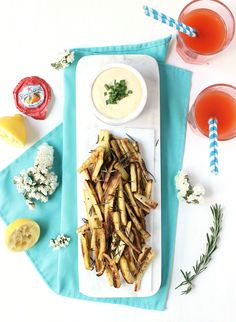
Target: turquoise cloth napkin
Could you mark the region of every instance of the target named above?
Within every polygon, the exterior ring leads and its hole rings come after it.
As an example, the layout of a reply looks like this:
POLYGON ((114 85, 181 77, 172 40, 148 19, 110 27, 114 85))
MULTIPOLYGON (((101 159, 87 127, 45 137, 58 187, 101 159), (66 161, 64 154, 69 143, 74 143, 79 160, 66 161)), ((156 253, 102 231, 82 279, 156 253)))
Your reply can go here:
POLYGON ((65 94, 63 127, 60 125, 34 145, 9 166, 0 173, 0 215, 7 224, 19 217, 26 217, 35 219, 41 226, 41 238, 37 245, 27 252, 34 265, 46 282, 55 292, 65 296, 88 300, 128 305, 148 309, 161 310, 165 309, 171 272, 173 256, 177 213, 178 206, 174 184, 174 176, 181 167, 185 141, 186 121, 191 80, 191 72, 160 63, 165 61, 170 37, 168 38, 152 42, 135 45, 93 48, 75 49, 75 62, 64 71, 64 82, 65 94), (78 291, 78 243, 75 231, 77 227, 76 180, 75 170, 76 172, 75 109, 76 105, 75 98, 75 71, 78 60, 85 55, 98 54, 150 54, 159 62, 161 87, 161 143, 162 181, 162 283, 159 292, 151 297, 141 298, 93 298, 85 296, 78 291), (47 142, 55 147, 55 158, 54 171, 59 174, 60 181, 62 176, 61 185, 47 204, 38 204, 34 213, 29 211, 12 183, 12 178, 19 173, 22 168, 26 168, 32 165, 37 147, 43 142, 47 142), (59 233, 63 233, 71 237, 70 247, 55 252, 48 248, 49 239, 56 237, 59 233))

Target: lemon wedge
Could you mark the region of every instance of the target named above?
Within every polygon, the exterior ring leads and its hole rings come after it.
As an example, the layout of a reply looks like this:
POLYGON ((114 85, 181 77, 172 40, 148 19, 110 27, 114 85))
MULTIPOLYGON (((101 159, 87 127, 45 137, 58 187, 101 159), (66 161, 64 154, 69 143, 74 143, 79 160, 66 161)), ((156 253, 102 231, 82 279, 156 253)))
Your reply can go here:
POLYGON ((23 116, 19 114, 17 114, 13 116, 0 117, 0 139, 4 140, 6 143, 16 147, 24 147, 26 143, 26 129, 23 116))
POLYGON ((30 219, 22 218, 14 221, 10 224, 8 226, 6 230, 5 237, 6 246, 7 246, 10 251, 17 252, 24 251, 30 248, 35 245, 39 238, 40 234, 40 228, 38 224, 34 221, 30 219))

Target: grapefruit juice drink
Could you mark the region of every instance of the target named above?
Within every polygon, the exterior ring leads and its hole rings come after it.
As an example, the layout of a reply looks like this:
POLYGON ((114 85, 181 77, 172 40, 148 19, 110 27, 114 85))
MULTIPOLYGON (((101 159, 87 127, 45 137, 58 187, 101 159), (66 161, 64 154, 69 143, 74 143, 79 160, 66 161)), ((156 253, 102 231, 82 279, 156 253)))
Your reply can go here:
POLYGON ((182 58, 187 62, 192 63, 204 63, 213 55, 220 52, 225 48, 226 48, 232 39, 234 34, 235 24, 233 16, 231 12, 224 4, 219 1, 211 0, 196 0, 187 5, 180 14, 179 20, 195 29, 197 32, 197 37, 190 37, 180 32, 177 37, 177 51, 182 58))
POLYGON ((198 131, 205 136, 209 136, 209 127, 208 122, 210 118, 216 118, 218 125, 218 140, 227 140, 232 138, 236 136, 236 88, 232 86, 224 84, 217 84, 207 88, 200 93, 196 99, 190 111, 188 116, 188 120, 190 124, 193 129, 198 131))

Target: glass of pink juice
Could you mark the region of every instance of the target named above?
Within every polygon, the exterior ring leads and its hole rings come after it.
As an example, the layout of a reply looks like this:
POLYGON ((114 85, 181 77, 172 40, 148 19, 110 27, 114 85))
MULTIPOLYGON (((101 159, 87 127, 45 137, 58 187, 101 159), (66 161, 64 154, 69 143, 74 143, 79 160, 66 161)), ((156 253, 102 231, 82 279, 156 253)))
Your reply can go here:
POLYGON ((208 128, 208 120, 211 118, 216 118, 218 123, 218 140, 227 140, 236 137, 236 88, 230 85, 224 84, 215 84, 204 89, 197 97, 188 115, 188 121, 193 130, 205 136, 209 137, 208 128))
POLYGON ((197 37, 191 37, 179 32, 177 36, 177 52, 183 59, 185 61, 189 63, 202 64, 208 61, 210 57, 224 50, 229 44, 234 36, 235 28, 235 23, 233 15, 229 9, 222 2, 214 0, 195 0, 184 7, 179 16, 178 20, 196 29, 197 33, 197 37))

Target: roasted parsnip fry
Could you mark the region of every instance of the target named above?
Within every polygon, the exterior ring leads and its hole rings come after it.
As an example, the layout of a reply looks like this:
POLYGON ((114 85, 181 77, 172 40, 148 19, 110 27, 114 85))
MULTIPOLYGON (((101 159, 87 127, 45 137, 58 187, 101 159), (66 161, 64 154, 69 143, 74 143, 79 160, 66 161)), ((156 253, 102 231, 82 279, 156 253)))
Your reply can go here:
POLYGON ((144 246, 142 249, 142 251, 139 255, 138 260, 139 264, 142 265, 146 259, 148 255, 151 250, 151 247, 144 246))
POLYGON ((143 238, 142 238, 140 234, 135 228, 136 227, 132 227, 132 231, 134 235, 134 243, 138 249, 142 249, 143 238))
POLYGON ((95 188, 96 188, 97 195, 100 203, 102 203, 103 199, 103 191, 102 186, 100 181, 97 181, 96 184, 95 188))
POLYGON ((158 203, 155 201, 151 199, 149 199, 143 195, 136 193, 134 193, 134 197, 147 207, 149 207, 155 209, 157 207, 158 203))
POLYGON ((113 283, 113 276, 110 268, 108 267, 106 267, 105 270, 105 274, 107 278, 108 282, 108 283, 111 287, 114 286, 113 283))
POLYGON ((146 181, 150 178, 149 177, 147 169, 144 161, 141 157, 140 155, 139 163, 142 170, 142 173, 146 181))
POLYGON ((116 139, 116 142, 122 154, 121 155, 122 158, 125 154, 126 156, 126 153, 121 143, 121 140, 120 139, 116 139))
POLYGON ((110 134, 108 130, 101 130, 99 131, 98 144, 99 146, 104 148, 106 151, 106 152, 110 149, 110 145, 109 141, 110 137, 110 134))
POLYGON ((132 144, 136 152, 139 153, 140 152, 139 145, 137 141, 132 141, 132 144))
POLYGON ((119 264, 121 271, 123 277, 128 284, 133 284, 134 282, 135 281, 133 276, 129 269, 128 263, 125 257, 123 256, 121 256, 119 263, 119 264))
POLYGON ((131 163, 130 166, 130 170, 131 186, 131 191, 133 192, 137 192, 137 176, 135 163, 131 163))
POLYGON ((123 148, 123 149, 128 156, 130 156, 130 152, 128 148, 127 143, 128 139, 126 137, 125 139, 121 139, 120 142, 123 148))
POLYGON ((103 221, 103 218, 101 210, 98 204, 99 201, 95 189, 94 189, 91 181, 85 181, 85 187, 87 191, 92 204, 97 215, 100 220, 103 221))
POLYGON ((96 273, 97 271, 99 276, 103 273, 105 268, 104 265, 103 258, 103 254, 105 251, 105 247, 103 243, 104 239, 103 237, 104 231, 103 233, 102 229, 94 229, 92 233, 91 244, 91 249, 93 250, 95 263, 96 271, 96 273))
POLYGON ((144 273, 151 262, 153 260, 154 256, 154 251, 151 249, 148 253, 146 257, 142 263, 142 264, 138 273, 136 277, 135 282, 134 290, 135 292, 139 290, 141 285, 141 281, 144 273))
POLYGON ((83 234, 82 232, 80 239, 81 243, 81 248, 83 257, 84 265, 85 269, 90 270, 94 269, 91 263, 90 256, 90 245, 89 234, 86 230, 83 234))
POLYGON ((84 176, 85 180, 91 180, 90 174, 88 170, 89 169, 84 169, 86 170, 82 171, 82 173, 84 176))
MULTIPOLYGON (((133 276, 136 276, 138 273, 138 262, 134 253, 131 247, 126 247, 123 253, 125 257, 127 260, 129 267, 130 271, 132 272, 133 276)), ((134 236, 132 230, 130 233, 130 238, 132 241, 134 240, 134 236)))
POLYGON ((97 237, 99 241, 99 250, 98 259, 101 260, 103 259, 103 254, 105 253, 106 249, 106 245, 105 232, 103 228, 99 229, 97 229, 97 237))
POLYGON ((141 217, 141 214, 136 202, 136 200, 134 198, 133 194, 131 190, 130 184, 128 183, 126 183, 125 186, 125 190, 127 194, 129 200, 134 210, 137 217, 141 217))
POLYGON ((104 161, 103 159, 104 157, 104 153, 105 149, 103 148, 101 148, 101 150, 99 152, 97 161, 92 175, 92 180, 95 181, 96 181, 97 178, 100 170, 101 170, 102 165, 104 161))
POLYGON ((102 222, 97 215, 93 207, 88 194, 87 190, 84 190, 84 195, 86 210, 88 222, 90 229, 102 228, 102 222))
POLYGON ((103 254, 103 257, 106 261, 106 266, 111 270, 112 276, 113 284, 115 288, 120 288, 121 284, 120 278, 119 271, 116 264, 114 260, 109 257, 109 255, 105 254, 103 254))
MULTIPOLYGON (((113 254, 113 258, 115 261, 115 263, 118 263, 122 254, 124 250, 126 245, 123 241, 119 239, 119 242, 116 248, 114 249, 113 254)), ((125 229, 125 233, 128 238, 130 235, 132 224, 130 220, 127 225, 125 229)), ((118 238, 117 234, 115 234, 117 238, 118 238)))
POLYGON ((114 160, 110 165, 106 173, 105 178, 103 184, 103 189, 105 190, 107 189, 110 177, 111 177, 112 171, 114 171, 114 169, 113 169, 116 162, 116 160, 114 160))
POLYGON ((112 139, 110 143, 112 147, 113 151, 115 154, 118 160, 122 157, 122 152, 119 147, 119 145, 118 145, 116 140, 112 139))
POLYGON ((129 175, 122 165, 118 162, 114 165, 114 168, 119 171, 123 180, 127 181, 129 179, 129 175))
POLYGON ((150 208, 141 203, 140 201, 136 200, 136 202, 140 210, 143 210, 145 214, 149 214, 150 212, 150 208))
POLYGON ((136 163, 136 167, 137 179, 137 192, 140 193, 142 192, 142 181, 141 168, 139 164, 140 163, 136 163))
POLYGON ((126 204, 126 208, 130 217, 131 220, 136 228, 141 234, 144 240, 145 238, 145 240, 150 237, 150 234, 142 228, 142 226, 135 215, 132 210, 128 204, 126 204))
POLYGON ((139 254, 141 253, 141 248, 139 249, 133 244, 132 243, 129 239, 121 229, 120 224, 120 216, 119 212, 114 212, 113 215, 113 221, 116 233, 124 243, 130 247, 136 252, 139 254))
POLYGON ((121 224, 125 226, 126 224, 127 226, 127 218, 125 204, 125 200, 124 196, 123 187, 122 181, 121 181, 118 188, 118 207, 121 217, 121 224))
POLYGON ((109 181, 108 186, 104 193, 104 198, 105 200, 109 200, 113 195, 114 197, 114 195, 119 184, 121 179, 121 174, 118 172, 117 172, 112 176, 114 177, 111 177, 109 181))
POLYGON ((79 172, 80 173, 87 169, 90 165, 96 163, 97 158, 100 151, 104 149, 100 147, 97 147, 91 154, 90 156, 82 165, 78 170, 79 172))
POLYGON ((79 234, 79 233, 83 234, 90 231, 90 228, 89 223, 87 223, 77 228, 76 232, 79 234))
MULTIPOLYGON (((145 197, 149 199, 151 199, 152 193, 153 180, 151 179, 149 179, 146 184, 145 189, 145 197)), ((139 191, 138 193, 140 193, 139 191)))

